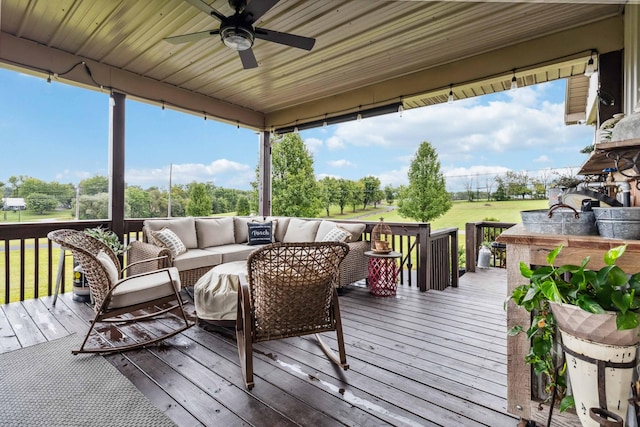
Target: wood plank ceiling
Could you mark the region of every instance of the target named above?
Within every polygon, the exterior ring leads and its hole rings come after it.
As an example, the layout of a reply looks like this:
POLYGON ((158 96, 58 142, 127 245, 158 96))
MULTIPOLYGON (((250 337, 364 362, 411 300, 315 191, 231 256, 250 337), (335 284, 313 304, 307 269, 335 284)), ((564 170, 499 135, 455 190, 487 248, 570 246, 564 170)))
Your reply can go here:
MULTIPOLYGON (((389 104, 401 102, 406 109, 446 102, 450 88, 458 99, 509 89, 514 70, 519 87, 582 74, 591 49, 601 53, 622 48, 622 4, 608 3, 477 2, 448 1, 444 2, 361 0, 282 0, 255 22, 256 26, 316 38, 316 45, 310 52, 256 39, 253 49, 260 67, 244 71, 237 53, 224 46, 218 37, 177 45, 162 40, 166 37, 219 28, 219 22, 184 0, 129 1, 123 0, 0 0, 0 65, 97 89, 119 90, 135 98, 200 115, 207 114, 221 120, 259 130, 289 126, 389 104), (91 77, 83 66, 61 75, 79 61, 86 61, 91 77)), ((234 13, 226 0, 206 1, 225 16, 234 13)))

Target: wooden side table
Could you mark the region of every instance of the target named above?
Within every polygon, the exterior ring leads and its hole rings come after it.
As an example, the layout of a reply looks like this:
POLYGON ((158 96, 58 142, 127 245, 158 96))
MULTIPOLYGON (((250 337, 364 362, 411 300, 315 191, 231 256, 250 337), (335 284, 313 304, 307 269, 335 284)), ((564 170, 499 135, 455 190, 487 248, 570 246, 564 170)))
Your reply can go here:
POLYGON ((369 285, 371 294, 377 296, 395 296, 397 288, 398 274, 399 269, 396 260, 401 258, 402 254, 397 252, 379 253, 372 251, 367 251, 363 254, 369 258, 368 263, 368 277, 367 281, 369 285))

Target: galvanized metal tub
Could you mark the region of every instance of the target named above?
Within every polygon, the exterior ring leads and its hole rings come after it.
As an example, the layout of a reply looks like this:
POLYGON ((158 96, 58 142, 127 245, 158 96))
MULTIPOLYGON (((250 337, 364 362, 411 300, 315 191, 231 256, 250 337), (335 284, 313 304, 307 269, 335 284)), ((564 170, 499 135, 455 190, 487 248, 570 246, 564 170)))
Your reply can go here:
POLYGON ((598 230, 596 226, 594 212, 579 212, 567 205, 558 204, 547 210, 537 210, 521 211, 521 216, 523 225, 526 230, 531 232, 549 234, 572 235, 598 235, 598 230))
POLYGON ((610 238, 629 240, 640 240, 640 207, 593 207, 596 223, 600 236, 610 238))

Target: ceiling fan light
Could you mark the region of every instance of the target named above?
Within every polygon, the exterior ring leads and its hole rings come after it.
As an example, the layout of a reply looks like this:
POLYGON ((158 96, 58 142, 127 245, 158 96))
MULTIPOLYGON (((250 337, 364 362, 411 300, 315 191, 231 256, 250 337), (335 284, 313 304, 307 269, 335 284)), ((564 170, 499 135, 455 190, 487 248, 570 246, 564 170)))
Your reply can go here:
POLYGON ((254 34, 246 28, 233 26, 235 27, 228 27, 222 28, 220 33, 223 43, 228 47, 237 51, 243 51, 251 48, 254 41, 254 34))

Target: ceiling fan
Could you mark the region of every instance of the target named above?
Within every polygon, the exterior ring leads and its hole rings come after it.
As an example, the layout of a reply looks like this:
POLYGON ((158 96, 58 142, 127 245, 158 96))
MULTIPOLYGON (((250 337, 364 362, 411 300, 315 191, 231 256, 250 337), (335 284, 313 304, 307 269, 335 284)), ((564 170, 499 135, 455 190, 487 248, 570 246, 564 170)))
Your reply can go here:
POLYGON ((235 11, 234 15, 226 17, 202 0, 184 0, 188 3, 220 21, 220 27, 216 29, 165 38, 167 42, 177 44, 198 41, 215 35, 219 35, 223 43, 228 47, 238 52, 244 68, 249 69, 258 67, 257 61, 251 48, 256 38, 310 51, 315 43, 315 39, 266 29, 252 26, 259 19, 270 9, 277 4, 279 0, 252 0, 247 5, 247 0, 229 0, 229 4, 235 11))

